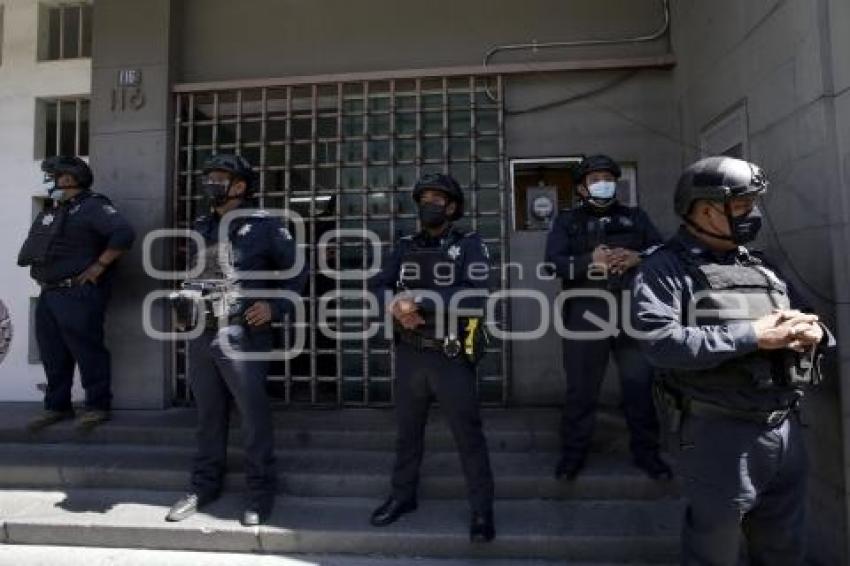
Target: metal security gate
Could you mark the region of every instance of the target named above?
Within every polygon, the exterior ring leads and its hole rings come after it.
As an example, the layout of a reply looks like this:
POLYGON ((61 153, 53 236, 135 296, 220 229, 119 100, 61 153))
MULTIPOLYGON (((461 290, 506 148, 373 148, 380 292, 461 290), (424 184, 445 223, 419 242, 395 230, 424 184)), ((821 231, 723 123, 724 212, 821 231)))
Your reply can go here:
MULTIPOLYGON (((507 226, 502 77, 464 76, 307 84, 241 85, 213 90, 179 89, 176 95, 173 227, 186 229, 198 213, 200 169, 207 158, 219 151, 244 155, 259 171, 259 199, 262 206, 295 210, 306 220, 306 257, 310 271, 308 288, 304 290, 306 349, 293 360, 272 363, 268 386, 270 394, 279 403, 319 406, 382 406, 393 404, 394 353, 382 330, 372 339, 329 340, 316 327, 317 298, 334 289, 366 289, 366 280, 342 281, 326 277, 317 270, 316 242, 330 229, 369 229, 378 235, 384 252, 399 236, 417 230, 417 215, 410 193, 417 178, 427 172, 450 172, 464 186, 468 213, 459 226, 479 232, 488 244, 493 265, 492 289, 506 289, 507 226)), ((482 404, 505 404, 508 399, 508 363, 505 345, 495 340, 477 369, 482 404)), ((342 238, 327 245, 328 263, 336 269, 366 269, 372 260, 367 242, 342 238)), ((176 402, 188 402, 186 342, 176 342, 173 348, 173 391, 176 402)), ((501 300, 496 312, 500 328, 507 328, 507 303, 501 300)), ((186 265, 185 247, 175 244, 175 265, 186 265)))

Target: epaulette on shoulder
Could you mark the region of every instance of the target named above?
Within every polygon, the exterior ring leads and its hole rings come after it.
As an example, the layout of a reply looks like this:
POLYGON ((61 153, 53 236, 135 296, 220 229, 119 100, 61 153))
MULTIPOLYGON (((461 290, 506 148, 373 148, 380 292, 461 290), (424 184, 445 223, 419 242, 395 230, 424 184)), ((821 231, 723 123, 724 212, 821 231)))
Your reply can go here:
POLYGON ((657 244, 648 248, 639 253, 644 258, 650 257, 662 250, 669 249, 664 242, 660 244, 657 244))
POLYGON ((95 198, 104 201, 109 204, 113 204, 110 198, 105 195, 104 194, 93 191, 91 191, 90 196, 91 198, 95 198))

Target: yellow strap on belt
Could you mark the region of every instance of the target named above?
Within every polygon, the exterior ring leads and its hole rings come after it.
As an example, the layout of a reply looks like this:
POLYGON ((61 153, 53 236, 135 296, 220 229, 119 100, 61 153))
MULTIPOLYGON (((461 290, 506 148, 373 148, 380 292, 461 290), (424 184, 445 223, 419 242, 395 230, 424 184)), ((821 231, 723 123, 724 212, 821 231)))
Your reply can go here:
POLYGON ((466 355, 472 356, 474 352, 475 343, 475 335, 479 322, 479 318, 470 318, 467 323, 465 331, 467 332, 465 339, 464 348, 466 355))

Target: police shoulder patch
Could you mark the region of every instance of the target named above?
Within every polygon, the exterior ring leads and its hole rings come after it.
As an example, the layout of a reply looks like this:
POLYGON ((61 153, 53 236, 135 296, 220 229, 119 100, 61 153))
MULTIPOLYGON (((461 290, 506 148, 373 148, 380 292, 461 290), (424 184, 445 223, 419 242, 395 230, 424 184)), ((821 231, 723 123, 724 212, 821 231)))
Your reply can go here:
POLYGON ((103 211, 110 215, 115 214, 118 212, 116 208, 113 205, 109 204, 102 205, 103 211))
POLYGON ((283 226, 279 226, 278 228, 278 232, 287 240, 292 240, 293 238, 291 234, 287 228, 283 226))

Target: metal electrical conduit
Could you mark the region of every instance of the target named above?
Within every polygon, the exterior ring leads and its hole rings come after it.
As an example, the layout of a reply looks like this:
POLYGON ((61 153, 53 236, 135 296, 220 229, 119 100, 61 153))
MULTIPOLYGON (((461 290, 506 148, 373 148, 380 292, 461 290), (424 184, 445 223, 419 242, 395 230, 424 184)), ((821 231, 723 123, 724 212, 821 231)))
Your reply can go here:
MULTIPOLYGON (((483 57, 483 67, 486 72, 490 60, 497 54, 504 51, 516 51, 529 50, 536 51, 540 49, 614 45, 632 43, 642 43, 654 41, 664 36, 670 28, 671 18, 669 0, 660 0, 664 14, 664 20, 660 28, 650 34, 633 37, 602 39, 593 39, 539 43, 535 41, 528 43, 501 45, 490 48, 483 57)), ((486 95, 495 102, 495 98, 491 93, 488 85, 485 89, 486 95)))

